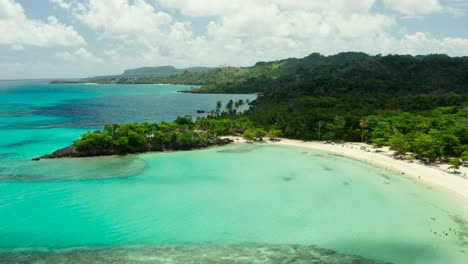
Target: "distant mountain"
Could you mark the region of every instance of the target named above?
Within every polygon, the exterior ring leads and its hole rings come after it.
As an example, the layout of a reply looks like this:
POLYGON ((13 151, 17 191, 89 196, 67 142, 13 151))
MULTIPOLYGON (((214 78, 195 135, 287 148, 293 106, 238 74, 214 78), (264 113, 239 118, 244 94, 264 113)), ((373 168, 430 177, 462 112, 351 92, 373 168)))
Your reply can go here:
POLYGON ((146 77, 165 77, 180 74, 184 72, 194 72, 192 73, 200 72, 204 72, 210 70, 210 68, 204 67, 194 67, 188 68, 178 69, 172 66, 160 66, 158 67, 145 67, 125 70, 120 76, 121 77, 131 78, 146 77))
POLYGON ((178 75, 184 73, 202 73, 210 70, 213 68, 203 67, 193 67, 178 69, 172 66, 161 66, 157 67, 144 67, 133 69, 129 69, 125 70, 122 74, 118 75, 113 75, 97 76, 75 80, 55 80, 50 83, 80 83, 87 82, 106 83, 117 82, 121 80, 147 78, 154 78, 169 77, 178 75))

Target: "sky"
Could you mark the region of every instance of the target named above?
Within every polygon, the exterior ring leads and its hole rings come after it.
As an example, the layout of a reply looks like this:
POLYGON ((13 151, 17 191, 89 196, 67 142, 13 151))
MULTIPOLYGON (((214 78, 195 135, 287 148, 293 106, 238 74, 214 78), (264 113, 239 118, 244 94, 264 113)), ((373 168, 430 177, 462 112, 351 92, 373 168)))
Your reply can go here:
POLYGON ((330 55, 346 51, 361 51, 372 55, 379 54, 424 54, 443 53, 453 56, 468 56, 468 0, 0 0, 0 79, 67 78, 114 74, 118 74, 129 68, 170 65, 178 67, 205 66, 250 66, 259 61, 268 61, 292 57, 304 57, 314 52, 330 55))

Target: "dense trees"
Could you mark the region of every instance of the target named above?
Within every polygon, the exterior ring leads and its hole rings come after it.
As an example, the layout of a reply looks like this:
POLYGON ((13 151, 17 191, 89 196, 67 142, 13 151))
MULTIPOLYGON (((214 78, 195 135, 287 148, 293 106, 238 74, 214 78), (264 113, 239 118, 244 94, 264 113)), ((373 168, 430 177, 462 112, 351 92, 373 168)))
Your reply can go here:
POLYGON ((465 70, 468 66, 468 57, 451 58, 445 55, 412 56, 404 55, 372 56, 362 53, 347 52, 329 56, 325 56, 315 53, 301 59, 292 58, 269 62, 260 62, 251 67, 221 67, 202 72, 185 72, 181 74, 166 77, 126 78, 119 78, 118 83, 164 83, 202 85, 196 92, 246 93, 261 92, 287 98, 294 97, 298 95, 323 96, 359 95, 365 93, 377 95, 382 93, 396 95, 407 95, 415 92, 428 95, 424 97, 416 96, 415 100, 409 97, 400 103, 417 103, 422 108, 427 107, 426 103, 432 104, 428 98, 437 98, 439 104, 451 105, 460 100, 457 96, 460 92, 467 88, 468 78, 465 70), (429 94, 437 90, 437 94, 429 94), (447 96, 439 98, 443 93, 447 96))
POLYGON ((225 93, 260 92, 255 102, 245 102, 253 107, 244 113, 240 110, 245 101, 229 101, 224 107, 219 101, 210 117, 195 122, 181 118, 172 123, 159 124, 155 130, 155 125, 143 125, 137 129, 128 124, 123 127, 107 126, 103 132, 90 133, 76 144, 84 148, 89 145, 107 146, 110 140, 114 148, 130 150, 149 144, 147 134, 152 135, 164 145, 177 144, 202 137, 193 131, 199 130, 206 131, 212 136, 232 134, 241 135, 252 140, 268 136, 274 138, 281 134, 287 137, 308 140, 340 140, 372 143, 378 146, 388 145, 398 153, 414 152, 418 157, 430 160, 451 156, 459 157, 468 150, 468 74, 468 57, 451 58, 445 55, 411 56, 390 55, 386 56, 369 56, 363 53, 342 53, 328 57, 314 53, 302 59, 289 59, 270 62, 259 62, 255 66, 243 68, 230 67, 218 68, 198 73, 186 72, 176 76, 120 79, 119 83, 160 83, 199 84, 204 86, 192 92, 221 92, 225 93))
POLYGON ((91 155, 100 155, 120 153, 132 153, 148 151, 180 150, 204 147, 216 144, 219 136, 228 135, 242 135, 246 130, 253 129, 255 138, 260 138, 264 136, 263 132, 266 134, 263 129, 255 129, 250 121, 244 118, 231 119, 211 118, 205 118, 193 121, 191 116, 178 117, 173 123, 164 122, 158 123, 138 123, 105 125, 104 129, 86 133, 79 139, 75 141, 74 145, 77 151, 91 155))
POLYGON ((432 161, 445 157, 460 157, 468 148, 468 107, 445 107, 418 113, 410 113, 406 112, 358 117, 349 116, 345 113, 331 113, 328 118, 324 112, 318 116, 298 115, 289 113, 290 117, 278 119, 271 117, 271 113, 262 112, 262 119, 253 114, 259 109, 250 110, 247 115, 254 115, 256 124, 263 123, 265 128, 280 129, 289 137, 305 139, 315 139, 319 137, 324 140, 362 141, 379 146, 389 146, 399 154, 410 152, 416 153, 418 157, 432 161))

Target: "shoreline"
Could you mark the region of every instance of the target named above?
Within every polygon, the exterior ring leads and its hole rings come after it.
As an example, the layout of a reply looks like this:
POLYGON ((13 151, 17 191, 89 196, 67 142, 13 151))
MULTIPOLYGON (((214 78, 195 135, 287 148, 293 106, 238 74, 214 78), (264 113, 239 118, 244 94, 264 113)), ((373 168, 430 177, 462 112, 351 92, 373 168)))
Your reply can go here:
MULTIPOLYGON (((281 138, 277 141, 263 140, 260 144, 268 144, 304 148, 317 150, 329 153, 335 155, 352 159, 385 169, 430 187, 438 189, 468 204, 468 168, 462 166, 459 170, 460 174, 456 175, 448 171, 448 164, 432 165, 426 165, 417 160, 413 162, 396 159, 392 157, 393 152, 386 147, 380 148, 373 148, 372 145, 350 142, 339 144, 326 144, 316 141, 305 141, 281 138), (361 147, 365 147, 364 151, 361 147)), ((163 153, 179 151, 193 151, 218 147, 221 146, 218 144, 202 148, 198 148, 183 150, 150 151, 146 152, 127 153, 126 155, 138 155, 150 153, 163 153)), ((238 136, 224 136, 218 138, 224 140, 228 139, 232 141, 224 145, 229 145, 248 144, 246 140, 238 136)), ((112 154, 108 155, 76 156, 58 157, 61 158, 93 158, 101 156, 113 156, 118 154, 112 154)), ((56 152, 36 158, 31 160, 50 159, 54 159, 57 157, 45 157, 48 156, 53 156, 56 152)))
MULTIPOLYGON (((462 175, 468 175, 468 168, 464 167, 460 167, 461 175, 458 176, 446 171, 447 165, 443 164, 439 167, 420 164, 416 161, 412 163, 405 160, 398 160, 391 157, 392 151, 389 151, 388 148, 380 148, 380 152, 368 152, 365 150, 360 150, 361 146, 365 146, 368 149, 373 149, 370 145, 358 143, 330 144, 325 144, 315 141, 304 141, 281 138, 281 141, 269 142, 271 141, 263 141, 268 144, 307 148, 322 151, 367 163, 378 167, 383 168, 431 187, 433 187, 445 192, 450 195, 463 201, 468 205, 468 179, 461 176, 462 175)), ((234 140, 233 144, 245 143, 246 141, 239 137, 226 137, 234 140)))

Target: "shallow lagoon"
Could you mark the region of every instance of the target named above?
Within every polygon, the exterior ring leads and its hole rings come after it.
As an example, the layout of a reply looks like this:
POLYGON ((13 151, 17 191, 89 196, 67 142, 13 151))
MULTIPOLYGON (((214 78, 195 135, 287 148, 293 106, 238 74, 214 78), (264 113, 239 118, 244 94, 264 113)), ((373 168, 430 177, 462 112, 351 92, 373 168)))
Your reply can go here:
MULTIPOLYGON (((247 255, 260 262, 270 255, 269 264, 293 260, 312 261, 317 249, 333 263, 346 263, 347 256, 331 253, 323 248, 376 260, 398 263, 465 263, 468 258, 468 209, 466 205, 443 193, 421 185, 408 179, 360 162, 312 150, 260 144, 228 146, 197 151, 147 154, 84 159, 51 160, 36 162, 29 161, 30 157, 67 144, 93 123, 99 123, 80 111, 60 116, 56 110, 51 116, 41 114, 43 107, 69 109, 70 100, 65 97, 38 105, 32 103, 20 106, 25 110, 14 116, 10 107, 4 110, 0 125, 1 142, 0 183, 0 262, 44 260, 48 263, 58 262, 71 256, 81 259, 98 259, 98 255, 112 263, 149 260, 164 263, 161 257, 187 259, 198 253, 203 253, 215 263, 220 254, 231 256, 247 255), (69 251, 71 247, 87 247, 79 250, 69 251), (116 252, 126 255, 115 259, 116 252), (17 251, 21 248, 30 248, 25 251, 17 251), (311 250, 310 244, 318 247, 311 250)), ((94 100, 101 100, 99 95, 88 95, 94 100)), ((101 113, 105 118, 107 111, 105 105, 101 113)))

